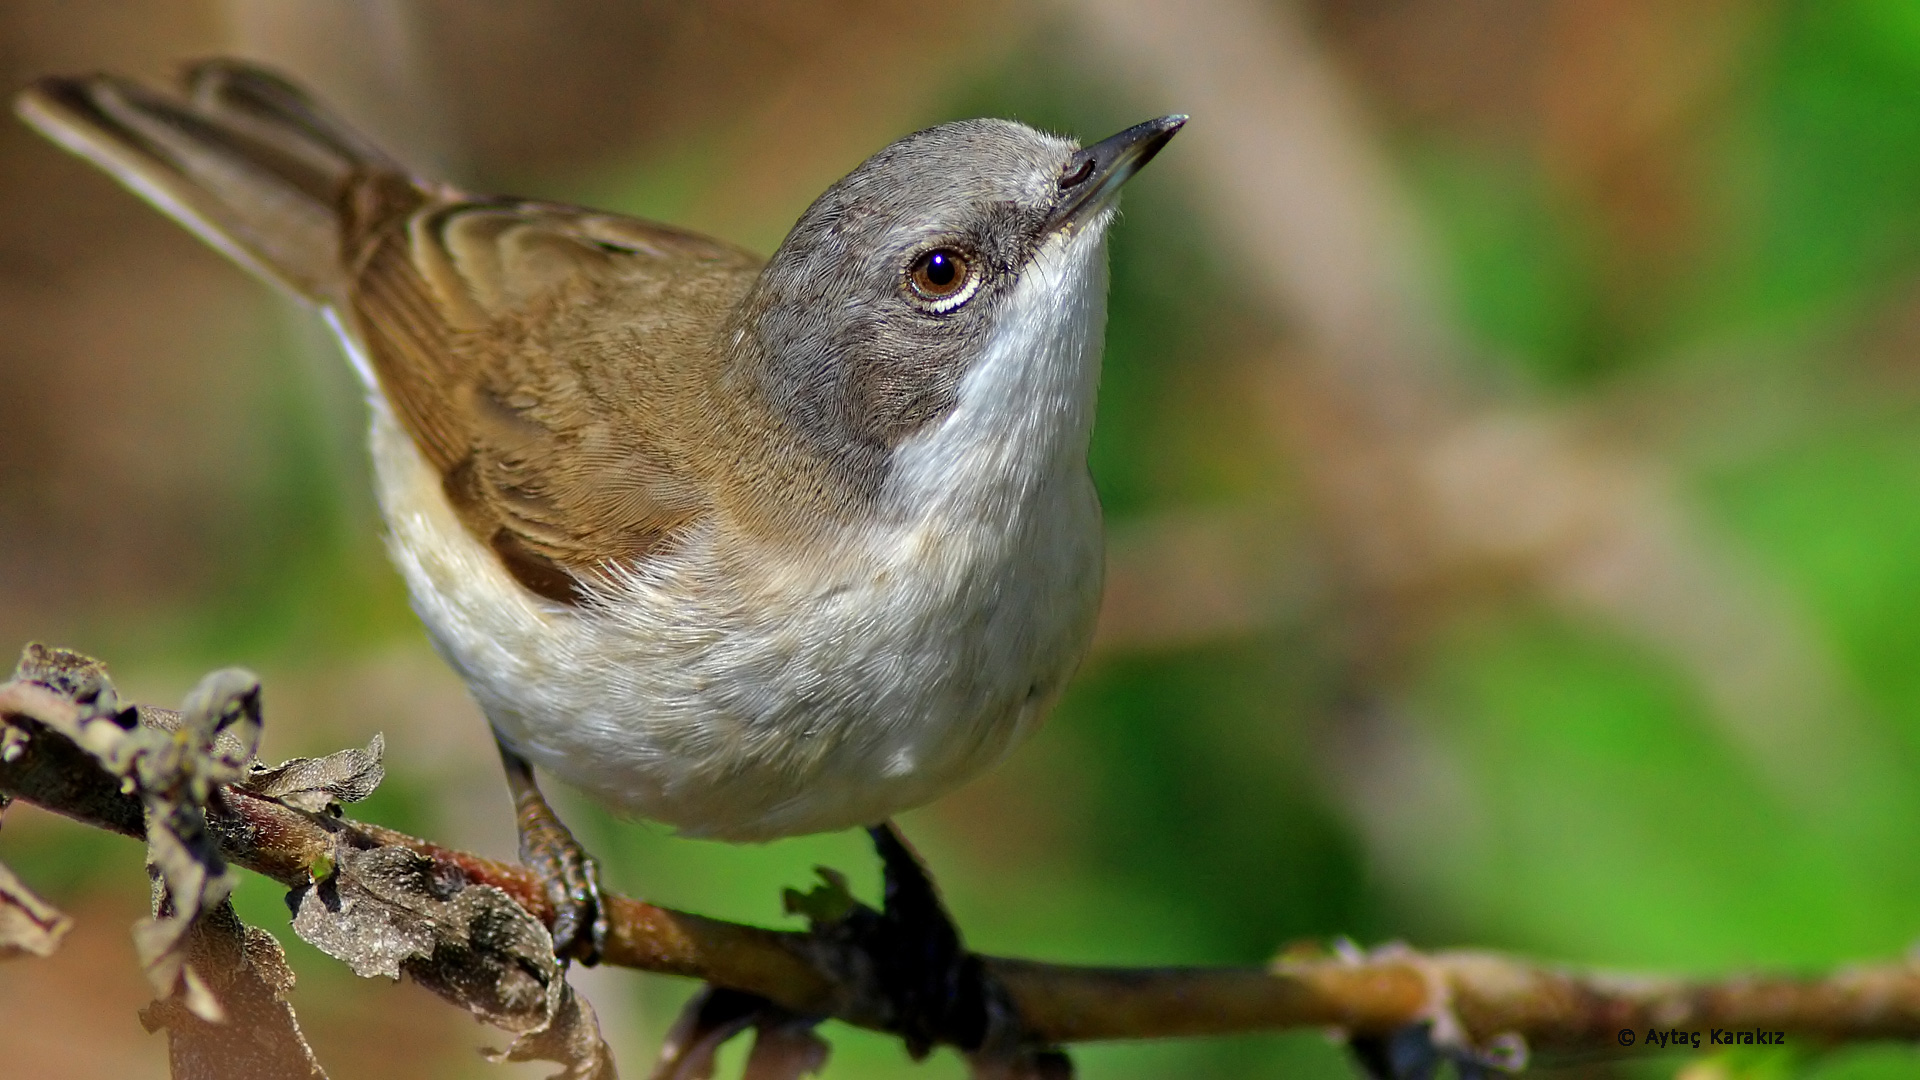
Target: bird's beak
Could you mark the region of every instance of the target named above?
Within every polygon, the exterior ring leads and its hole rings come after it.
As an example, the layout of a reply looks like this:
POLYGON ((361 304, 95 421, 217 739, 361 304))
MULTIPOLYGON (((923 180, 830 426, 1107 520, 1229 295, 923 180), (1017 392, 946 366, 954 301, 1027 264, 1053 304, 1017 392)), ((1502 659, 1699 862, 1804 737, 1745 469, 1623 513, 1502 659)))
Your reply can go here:
POLYGON ((1175 114, 1144 122, 1076 152, 1064 166, 1059 182, 1061 195, 1042 232, 1072 229, 1112 202, 1122 184, 1139 170, 1166 144, 1188 119, 1187 115, 1175 114))

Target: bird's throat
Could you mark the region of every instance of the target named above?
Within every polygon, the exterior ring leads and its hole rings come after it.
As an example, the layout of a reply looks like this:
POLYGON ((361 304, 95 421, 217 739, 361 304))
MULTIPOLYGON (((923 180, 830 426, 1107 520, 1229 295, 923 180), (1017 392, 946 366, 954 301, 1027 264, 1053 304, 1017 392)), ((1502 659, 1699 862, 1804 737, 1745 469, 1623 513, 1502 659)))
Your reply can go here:
POLYGON ((1083 476, 1094 414, 1105 318, 1106 258, 1103 221, 1095 228, 1057 237, 1038 253, 1017 282, 982 356, 960 382, 957 404, 950 414, 904 441, 893 454, 883 500, 894 513, 981 518, 994 521, 1029 511, 1032 500, 1050 480, 1063 474, 1083 476))

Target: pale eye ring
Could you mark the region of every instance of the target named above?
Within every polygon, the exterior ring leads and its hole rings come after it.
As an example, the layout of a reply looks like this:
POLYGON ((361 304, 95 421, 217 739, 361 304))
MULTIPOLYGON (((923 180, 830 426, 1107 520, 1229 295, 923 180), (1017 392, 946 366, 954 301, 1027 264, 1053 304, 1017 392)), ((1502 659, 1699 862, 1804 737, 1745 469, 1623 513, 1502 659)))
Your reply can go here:
POLYGON ((907 284, 912 293, 935 313, 943 313, 956 310, 978 291, 980 277, 971 258, 953 247, 937 247, 921 253, 908 268, 907 284))

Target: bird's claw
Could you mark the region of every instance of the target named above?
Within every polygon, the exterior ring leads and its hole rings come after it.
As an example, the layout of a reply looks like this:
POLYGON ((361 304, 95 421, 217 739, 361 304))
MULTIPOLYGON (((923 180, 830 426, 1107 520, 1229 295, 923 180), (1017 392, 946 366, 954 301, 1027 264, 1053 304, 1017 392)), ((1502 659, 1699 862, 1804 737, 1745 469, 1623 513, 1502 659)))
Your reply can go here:
POLYGON ((924 1057, 937 1042, 948 1042, 964 1050, 978 1049, 986 1038, 989 1018, 987 977, 979 958, 967 951, 927 872, 891 823, 870 828, 869 832, 884 871, 884 906, 866 932, 870 954, 875 957, 879 981, 895 1012, 894 1024, 915 1060, 924 1057))
POLYGON ((546 896, 555 914, 550 928, 555 955, 575 959, 588 967, 599 963, 611 929, 602 893, 598 864, 558 820, 522 822, 520 841, 520 861, 541 876, 546 896))

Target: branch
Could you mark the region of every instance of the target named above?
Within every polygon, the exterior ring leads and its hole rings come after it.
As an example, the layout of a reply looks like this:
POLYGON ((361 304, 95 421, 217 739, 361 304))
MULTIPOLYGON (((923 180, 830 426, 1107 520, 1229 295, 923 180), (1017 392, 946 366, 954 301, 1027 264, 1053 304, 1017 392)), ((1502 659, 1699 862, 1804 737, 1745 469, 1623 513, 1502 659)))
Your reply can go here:
MULTIPOLYGON (((1393 944, 1368 952, 1288 953, 1267 968, 1109 968, 984 957, 985 966, 1017 1013, 1020 1036, 1030 1045, 1300 1028, 1338 1028, 1359 1042, 1417 1030, 1440 1052, 1512 1067, 1528 1047, 1537 1052, 1614 1053, 1673 1045, 1660 1032, 1699 1032, 1702 1046, 1716 1029, 1820 1043, 1920 1037, 1920 967, 1904 962, 1850 969, 1816 977, 1742 977, 1713 981, 1582 974, 1476 950, 1426 953, 1393 944)), ((610 894, 612 933, 603 958, 609 964, 692 978, 757 995, 801 1017, 830 1017, 875 1030, 888 1030, 889 1009, 856 945, 831 935, 738 925, 610 894)), ((343 863, 374 852, 403 850, 423 858, 434 881, 497 889, 544 923, 553 917, 541 885, 529 870, 330 813, 305 810, 229 783, 207 801, 206 829, 224 859, 301 892, 327 881, 343 863)), ((0 796, 19 798, 91 826, 135 837, 147 835, 142 798, 66 734, 80 707, 44 684, 16 680, 0 685, 0 796)), ((140 706, 140 725, 176 731, 180 714, 140 706)))

